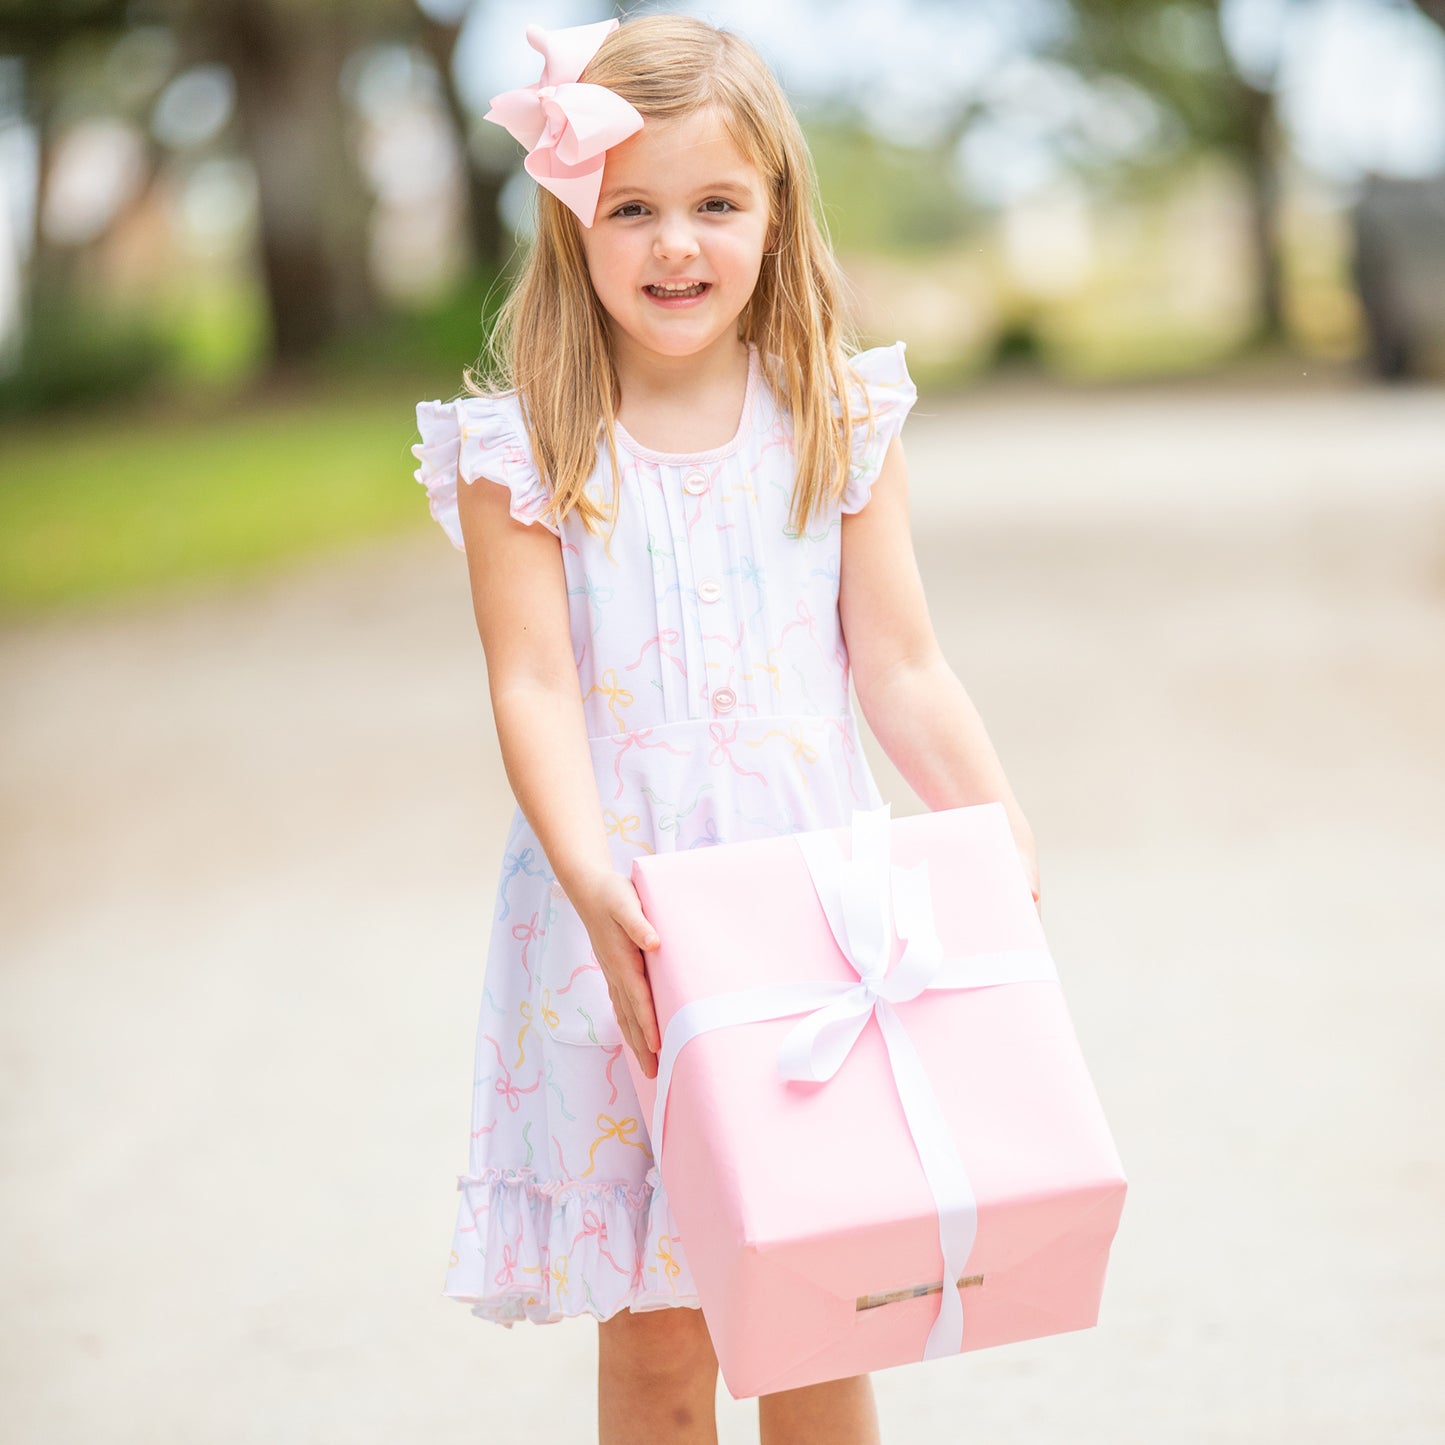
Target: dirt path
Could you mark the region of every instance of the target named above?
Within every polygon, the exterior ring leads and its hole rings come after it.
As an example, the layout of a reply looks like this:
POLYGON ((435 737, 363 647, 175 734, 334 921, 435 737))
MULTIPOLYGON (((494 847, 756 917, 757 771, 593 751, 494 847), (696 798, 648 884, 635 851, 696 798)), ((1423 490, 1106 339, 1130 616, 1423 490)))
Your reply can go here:
MULTIPOLYGON (((916 536, 937 630, 989 726, 1040 840, 1047 923, 1080 1034, 1132 1182, 1098 1329, 878 1376, 889 1442, 1423 1443, 1445 1435, 1445 1262, 1439 1104, 1445 1093, 1445 894, 1445 391, 1317 393, 995 394, 909 421, 916 536)), ((21 1445, 555 1442, 591 1439, 593 1331, 585 1322, 505 1332, 479 1323, 439 1294, 464 1149, 480 952, 509 805, 459 558, 430 530, 254 585, 0 634, 0 1066, 4 1069, 0 1440, 21 1445)), ((870 739, 870 758, 897 813, 918 806, 870 739)), ((722 1398, 723 1440, 748 1440, 753 1407, 722 1398)))

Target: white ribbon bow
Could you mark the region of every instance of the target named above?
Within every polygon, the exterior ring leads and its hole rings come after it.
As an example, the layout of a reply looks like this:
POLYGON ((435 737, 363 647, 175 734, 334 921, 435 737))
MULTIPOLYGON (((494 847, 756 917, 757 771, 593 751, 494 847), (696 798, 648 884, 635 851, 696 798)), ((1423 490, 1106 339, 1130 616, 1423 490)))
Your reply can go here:
POLYGON ((938 1213, 944 1277, 940 1309, 928 1337, 923 1359, 954 1355, 962 1348, 963 1308, 957 1281, 964 1275, 977 1230, 977 1202, 945 1116, 921 1060, 893 1007, 928 990, 988 987, 1017 982, 1058 980, 1054 962, 1047 949, 1026 949, 944 958, 934 916, 927 861, 909 870, 889 864, 889 803, 880 808, 852 813, 851 858, 845 860, 831 833, 795 834, 836 942, 859 976, 857 982, 831 981, 765 986, 693 1001, 681 1007, 668 1023, 659 1056, 651 1139, 660 1170, 667 1098, 676 1058, 691 1040, 712 1029, 807 1014, 785 1037, 777 1060, 781 1074, 791 1080, 822 1082, 834 1076, 872 1016, 878 1019, 905 1117, 938 1213), (906 946, 896 965, 889 970, 894 930, 906 946))

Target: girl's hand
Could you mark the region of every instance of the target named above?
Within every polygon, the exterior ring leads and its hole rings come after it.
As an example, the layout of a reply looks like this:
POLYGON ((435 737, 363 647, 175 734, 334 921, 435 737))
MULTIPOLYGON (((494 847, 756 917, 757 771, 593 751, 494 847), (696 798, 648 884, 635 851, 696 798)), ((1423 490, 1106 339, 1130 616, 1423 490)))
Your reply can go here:
POLYGON ((655 1078, 660 1041, 650 989, 644 971, 643 950, 654 951, 661 945, 642 909, 637 893, 630 880, 611 868, 591 875, 570 895, 590 938, 593 952, 606 981, 613 1010, 625 1040, 646 1078, 655 1078))

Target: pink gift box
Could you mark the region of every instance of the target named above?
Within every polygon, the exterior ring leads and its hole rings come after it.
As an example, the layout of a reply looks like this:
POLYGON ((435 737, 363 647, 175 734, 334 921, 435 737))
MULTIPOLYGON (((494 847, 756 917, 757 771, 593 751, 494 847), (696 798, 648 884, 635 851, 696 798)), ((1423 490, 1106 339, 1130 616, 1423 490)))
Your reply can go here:
POLYGON ((885 807, 855 813, 850 827, 636 858, 631 877, 663 946, 646 958, 663 1044, 658 1081, 645 1080, 625 1051, 640 1100, 653 1122, 653 1143, 676 1218, 727 1388, 738 1399, 1096 1324, 1109 1251, 1123 1207, 1127 1181, 1082 1056, 1002 804, 994 803, 891 819, 885 807), (665 1124, 653 1115, 664 1072, 669 1072, 665 1124))

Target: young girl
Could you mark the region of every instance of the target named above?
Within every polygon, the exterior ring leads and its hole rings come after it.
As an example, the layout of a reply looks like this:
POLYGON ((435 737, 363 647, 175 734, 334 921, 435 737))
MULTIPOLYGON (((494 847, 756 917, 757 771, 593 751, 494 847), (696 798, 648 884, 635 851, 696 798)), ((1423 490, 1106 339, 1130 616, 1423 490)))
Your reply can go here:
MULTIPOLYGON (((915 397, 900 344, 846 355, 839 274, 818 225, 810 159, 793 113, 758 54, 737 37, 690 18, 657 16, 527 35, 546 60, 540 83, 496 98, 490 115, 530 146, 527 169, 539 182, 536 240, 494 336, 495 385, 419 407, 418 478, 450 540, 465 551, 502 756, 517 802, 505 845, 478 1026, 472 1135, 445 1293, 503 1325, 590 1313, 599 1323, 599 1416, 602 1441, 713 1441, 716 1362, 621 1049, 654 1077, 659 1039, 642 959, 658 943, 628 878, 634 856, 848 824, 854 809, 881 806, 849 701, 849 674, 876 738, 929 809, 1003 800, 1032 879, 1037 877, 1031 835, 974 708, 941 654, 928 615, 910 537, 905 467, 898 434, 915 397)), ((878 1438, 867 1376, 762 1398, 762 1441, 854 1443, 878 1438)))

